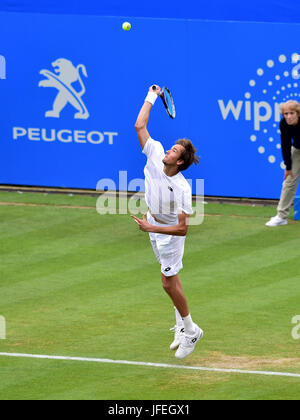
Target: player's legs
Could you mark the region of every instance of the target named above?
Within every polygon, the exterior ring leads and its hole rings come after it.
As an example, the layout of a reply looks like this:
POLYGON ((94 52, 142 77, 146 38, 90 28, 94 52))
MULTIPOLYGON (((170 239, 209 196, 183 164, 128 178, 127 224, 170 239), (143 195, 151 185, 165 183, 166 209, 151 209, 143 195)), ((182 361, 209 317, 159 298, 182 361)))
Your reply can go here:
POLYGON ((194 350, 197 343, 201 340, 203 336, 203 332, 201 328, 194 323, 189 312, 187 300, 183 292, 181 283, 178 275, 174 275, 168 277, 162 274, 162 278, 163 288, 173 301, 174 305, 178 310, 181 315, 183 320, 184 330, 181 335, 179 333, 177 338, 175 334, 174 342, 170 346, 171 350, 177 349, 175 357, 179 359, 183 359, 192 354, 194 350))
POLYGON ((180 237, 167 235, 153 234, 149 234, 153 250, 161 267, 162 284, 165 291, 170 297, 174 305, 182 319, 183 327, 178 328, 178 321, 176 318, 175 335, 174 340, 170 347, 171 350, 177 350, 175 357, 181 359, 190 355, 194 350, 196 344, 203 336, 203 331, 193 321, 190 314, 187 300, 183 291, 182 285, 178 274, 183 267, 182 261, 184 252, 185 237, 180 237))
POLYGON ((163 287, 166 292, 170 297, 174 305, 177 309, 182 318, 188 317, 189 313, 188 303, 183 291, 182 285, 180 280, 178 274, 173 276, 167 277, 162 273, 162 281, 163 287))
POLYGON ((162 273, 162 279, 163 287, 166 292, 170 297, 174 305, 177 309, 181 316, 184 328, 186 334, 191 335, 195 332, 195 325, 190 314, 187 300, 185 296, 183 291, 181 282, 178 275, 179 274, 167 277, 162 273))
POLYGON ((154 251, 158 251, 159 259, 161 266, 162 280, 163 288, 170 297, 174 305, 177 309, 183 321, 185 332, 191 334, 194 332, 194 324, 191 318, 187 300, 183 291, 182 285, 178 274, 183 267, 182 261, 184 252, 185 241, 185 237, 160 235, 155 235, 156 243, 156 247, 152 244, 154 251))

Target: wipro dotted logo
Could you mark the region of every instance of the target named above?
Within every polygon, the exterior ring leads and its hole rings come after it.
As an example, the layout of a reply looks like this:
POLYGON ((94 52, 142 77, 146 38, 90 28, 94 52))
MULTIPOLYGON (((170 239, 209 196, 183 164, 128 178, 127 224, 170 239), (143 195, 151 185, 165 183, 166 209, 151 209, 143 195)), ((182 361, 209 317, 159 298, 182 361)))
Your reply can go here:
POLYGON ((235 101, 230 100, 226 103, 221 99, 218 100, 219 107, 224 120, 233 117, 236 121, 243 120, 253 124, 251 124, 248 138, 256 148, 259 155, 273 165, 278 163, 282 169, 286 169, 282 159, 279 123, 282 117, 279 108, 281 103, 290 100, 296 100, 300 102, 299 80, 300 78, 300 56, 297 52, 289 55, 280 54, 275 58, 269 58, 261 65, 257 67, 256 72, 250 76, 248 84, 245 88, 243 93, 244 99, 235 101))

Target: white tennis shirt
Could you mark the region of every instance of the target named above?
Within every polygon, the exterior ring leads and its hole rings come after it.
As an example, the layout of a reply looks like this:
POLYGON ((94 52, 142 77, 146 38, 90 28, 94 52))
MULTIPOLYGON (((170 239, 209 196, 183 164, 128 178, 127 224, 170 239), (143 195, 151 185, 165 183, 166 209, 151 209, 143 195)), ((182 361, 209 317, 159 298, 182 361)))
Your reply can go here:
POLYGON ((169 225, 174 225, 178 224, 178 213, 183 212, 189 215, 193 214, 192 205, 192 192, 189 184, 181 172, 171 177, 167 176, 164 172, 164 167, 163 160, 165 156, 165 152, 161 143, 149 138, 142 152, 147 156, 147 163, 144 170, 145 178, 145 200, 152 214, 159 220, 169 225))

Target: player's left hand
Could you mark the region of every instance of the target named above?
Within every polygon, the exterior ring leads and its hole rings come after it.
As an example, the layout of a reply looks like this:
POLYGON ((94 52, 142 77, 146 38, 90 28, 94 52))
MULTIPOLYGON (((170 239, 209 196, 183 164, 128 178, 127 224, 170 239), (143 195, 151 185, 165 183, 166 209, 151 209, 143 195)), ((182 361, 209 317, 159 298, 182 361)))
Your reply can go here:
POLYGON ((152 225, 148 223, 145 213, 143 216, 143 219, 139 219, 139 218, 133 215, 131 215, 131 216, 135 222, 136 222, 140 229, 141 230, 145 232, 150 232, 152 227, 152 225))

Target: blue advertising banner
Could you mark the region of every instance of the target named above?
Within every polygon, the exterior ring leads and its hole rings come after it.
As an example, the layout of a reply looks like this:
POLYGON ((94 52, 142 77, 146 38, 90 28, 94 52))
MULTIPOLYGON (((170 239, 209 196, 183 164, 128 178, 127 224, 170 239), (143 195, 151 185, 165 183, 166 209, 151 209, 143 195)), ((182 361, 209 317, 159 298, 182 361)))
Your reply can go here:
POLYGON ((85 1, 76 0, 0 0, 0 10, 12 12, 69 14, 112 16, 125 16, 167 18, 234 21, 263 22, 293 22, 298 23, 300 20, 300 14, 299 3, 294 0, 254 0, 243 2, 239 0, 212 0, 208 1, 200 0, 190 0, 183 3, 182 0, 154 0, 146 3, 139 0, 83 0, 85 1))
POLYGON ((300 34, 300 25, 288 24, 217 22, 168 19, 131 18, 132 30, 127 32, 122 30, 122 17, 111 17, 0 13, 0 183, 95 189, 99 180, 110 179, 118 190, 131 190, 135 178, 142 178, 145 159, 137 140, 134 124, 149 87, 153 83, 169 87, 174 96, 177 114, 176 120, 170 120, 158 101, 152 111, 148 127, 152 138, 161 141, 167 150, 179 138, 191 138, 201 155, 200 165, 191 168, 184 174, 190 180, 205 179, 205 195, 241 197, 279 198, 284 168, 281 153, 279 125, 280 119, 279 104, 289 99, 299 99, 300 58, 297 40, 300 34), (120 172, 126 173, 126 182, 120 180, 120 172))

